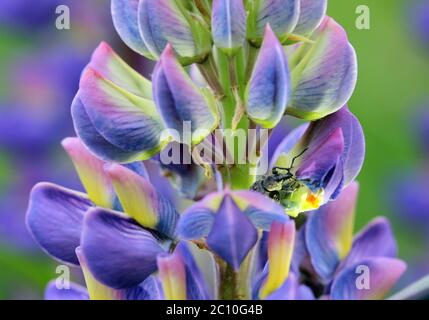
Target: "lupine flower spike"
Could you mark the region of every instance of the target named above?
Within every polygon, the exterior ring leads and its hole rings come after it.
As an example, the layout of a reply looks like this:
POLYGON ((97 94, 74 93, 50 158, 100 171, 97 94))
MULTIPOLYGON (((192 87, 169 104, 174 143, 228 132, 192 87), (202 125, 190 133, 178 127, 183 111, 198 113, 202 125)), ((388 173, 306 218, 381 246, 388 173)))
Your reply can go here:
POLYGON ((77 137, 67 138, 61 143, 71 159, 86 192, 79 192, 46 182, 37 184, 31 192, 26 221, 31 234, 44 251, 60 262, 79 267, 85 282, 71 285, 65 292, 49 282, 45 299, 172 299, 176 300, 221 299, 383 299, 406 270, 406 264, 398 258, 393 232, 386 218, 377 218, 354 236, 355 208, 358 190, 357 178, 364 162, 365 142, 362 126, 347 106, 357 80, 356 54, 343 28, 326 14, 327 0, 180 0, 111 0, 112 18, 119 36, 131 49, 157 62, 150 80, 135 71, 104 41, 97 47, 82 74, 79 88, 71 107, 71 114, 77 137), (284 117, 296 117, 307 122, 285 132, 284 117), (365 278, 358 279, 357 268, 370 274, 368 290, 360 290, 356 284, 366 288, 365 278))

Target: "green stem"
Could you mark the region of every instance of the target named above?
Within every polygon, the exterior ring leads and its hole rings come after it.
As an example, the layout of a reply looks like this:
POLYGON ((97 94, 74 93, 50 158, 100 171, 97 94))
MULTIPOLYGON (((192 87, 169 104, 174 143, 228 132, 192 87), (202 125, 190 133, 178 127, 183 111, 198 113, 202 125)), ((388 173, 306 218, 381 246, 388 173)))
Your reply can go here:
POLYGON ((246 83, 250 80, 257 57, 258 56, 259 48, 256 47, 249 43, 248 42, 247 60, 245 76, 245 81, 246 83))
POLYGON ((223 127, 225 129, 231 128, 233 118, 235 110, 235 100, 232 94, 231 87, 231 83, 229 73, 230 69, 229 64, 229 60, 227 56, 219 50, 217 50, 216 55, 217 59, 217 63, 219 75, 219 79, 223 89, 224 95, 219 100, 223 106, 225 118, 224 120, 223 127))
POLYGON ((247 300, 251 299, 251 295, 250 288, 251 287, 250 276, 252 263, 253 261, 255 248, 253 248, 249 253, 246 258, 243 262, 240 268, 238 275, 238 295, 240 298, 240 300, 247 300))
POLYGON ((219 81, 216 65, 216 64, 211 53, 204 62, 197 65, 201 73, 213 91, 215 95, 218 99, 222 99, 225 95, 222 85, 219 81))
POLYGON ((239 292, 237 284, 238 284, 237 278, 238 276, 237 272, 235 272, 233 268, 223 261, 219 261, 220 281, 219 292, 218 296, 220 300, 239 300, 239 296, 238 292, 239 292))
POLYGON ((236 61, 235 56, 232 56, 228 58, 229 80, 230 78, 231 90, 233 91, 238 89, 237 74, 236 65, 236 61))
POLYGON ((246 61, 245 52, 244 48, 242 48, 237 52, 236 57, 236 66, 237 78, 239 89, 239 93, 242 100, 244 100, 244 94, 246 86, 245 72, 246 66, 246 61))

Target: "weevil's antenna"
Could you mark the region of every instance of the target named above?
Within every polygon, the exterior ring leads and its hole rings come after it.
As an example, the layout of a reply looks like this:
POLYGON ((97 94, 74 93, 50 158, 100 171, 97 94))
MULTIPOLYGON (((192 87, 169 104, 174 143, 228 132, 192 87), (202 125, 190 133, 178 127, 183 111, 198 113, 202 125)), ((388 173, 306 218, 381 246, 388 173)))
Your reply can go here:
POLYGON ((303 155, 308 149, 308 147, 306 148, 299 154, 293 158, 291 162, 290 169, 292 169, 296 160, 297 159, 303 155))

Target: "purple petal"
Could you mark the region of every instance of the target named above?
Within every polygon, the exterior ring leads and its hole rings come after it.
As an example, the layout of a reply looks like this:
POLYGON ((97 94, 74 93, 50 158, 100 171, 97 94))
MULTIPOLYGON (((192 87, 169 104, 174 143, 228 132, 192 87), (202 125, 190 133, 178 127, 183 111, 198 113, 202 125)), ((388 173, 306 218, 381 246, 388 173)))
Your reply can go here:
POLYGON ((352 243, 355 208, 358 189, 358 185, 355 182, 345 189, 337 200, 330 202, 314 212, 310 213, 306 225, 305 232, 307 249, 310 255, 311 261, 314 268, 323 281, 327 283, 331 280, 339 265, 340 261, 346 257, 350 250, 352 243))
POLYGON ((266 196, 256 192, 252 191, 235 191, 231 193, 231 194, 235 202, 240 204, 244 207, 244 212, 251 221, 256 228, 259 229, 269 231, 273 222, 279 222, 284 223, 290 219, 285 213, 284 208, 274 201, 266 196))
MULTIPOLYGON (((325 189, 332 180, 334 178, 339 178, 335 174, 336 168, 339 164, 340 158, 344 149, 344 139, 342 129, 340 127, 318 145, 314 144, 311 140, 309 148, 305 153, 297 171, 296 175, 299 179, 308 181, 306 183, 314 192, 321 188, 325 189)), ((339 171, 340 177, 333 189, 334 192, 342 179, 343 170, 339 171)), ((326 199, 329 199, 332 193, 325 195, 326 199)))
POLYGON ((191 28, 175 1, 161 0, 141 0, 139 6, 139 23, 140 33, 146 45, 154 56, 159 57, 164 50, 168 43, 172 44, 175 50, 181 57, 190 58, 197 55, 197 50, 191 28))
POLYGON ((92 205, 86 195, 48 183, 39 183, 31 190, 29 206, 26 217, 26 222, 29 229, 35 240, 42 248, 46 252, 55 258, 63 262, 75 265, 79 265, 79 263, 74 250, 79 246, 83 220, 85 213, 92 205))
POLYGON ((264 270, 267 264, 268 258, 268 244, 269 232, 263 231, 261 236, 258 242, 254 252, 255 257, 253 263, 256 277, 253 277, 253 283, 252 287, 255 291, 251 294, 256 300, 259 295, 259 290, 265 277, 267 273, 268 269, 264 270), (262 274, 264 276, 259 276, 262 274))
POLYGON ((107 141, 121 149, 128 152, 138 152, 140 156, 141 160, 148 159, 158 152, 163 147, 164 143, 161 139, 161 132, 163 128, 155 107, 151 101, 137 96, 118 86, 90 67, 88 67, 84 72, 81 78, 79 96, 92 123, 96 129, 107 141))
POLYGON ((317 145, 323 141, 337 129, 341 127, 344 139, 344 148, 341 157, 343 165, 344 177, 344 187, 345 187, 356 178, 362 167, 365 155, 365 141, 362 128, 358 120, 349 110, 346 105, 342 109, 318 121, 312 123, 309 129, 308 138, 312 144, 317 145))
POLYGON ((111 5, 111 9, 113 21, 116 30, 123 41, 132 49, 148 58, 152 58, 152 55, 149 51, 140 35, 138 24, 138 8, 139 0, 112 0, 111 5))
POLYGON ((213 225, 215 219, 214 215, 218 210, 224 196, 224 192, 218 192, 214 193, 211 193, 203 198, 203 199, 195 203, 182 213, 177 228, 177 233, 180 239, 193 240, 208 236, 213 225))
POLYGON ((374 257, 387 257, 394 258, 397 254, 397 248, 395 239, 389 222, 385 217, 380 217, 373 220, 361 231, 354 238, 352 247, 346 259, 343 264, 344 267, 349 266, 358 262, 361 260, 374 257))
POLYGON ((106 285, 117 289, 128 288, 136 286, 140 283, 156 270, 156 255, 164 252, 154 235, 140 226, 133 220, 119 213, 98 208, 90 210, 85 218, 81 241, 82 250, 89 269, 96 279, 106 285))
POLYGON ((173 140, 161 153, 159 157, 159 165, 163 171, 166 171, 166 175, 172 182, 175 189, 179 191, 181 195, 191 200, 196 198, 204 183, 207 179, 203 168, 192 161, 191 153, 187 145, 178 143, 173 140), (168 155, 170 150, 173 158, 167 157, 169 161, 163 161, 163 155, 168 155), (181 160, 186 158, 186 156, 190 158, 190 163, 185 163, 181 160))
POLYGON ((305 231, 305 227, 298 229, 295 241, 295 245, 293 250, 293 254, 291 264, 291 271, 296 273, 297 275, 300 271, 300 268, 303 263, 309 256, 309 254, 306 246, 305 231))
POLYGON ((314 294, 310 288, 308 286, 304 285, 300 285, 298 288, 296 296, 296 300, 315 300, 315 298, 314 294))
MULTIPOLYGON (((346 33, 342 27, 330 18, 326 18, 322 24, 317 30, 312 38, 316 42, 313 44, 303 44, 309 49, 302 59, 291 72, 292 84, 292 98, 289 104, 286 112, 292 115, 308 120, 314 120, 319 119, 340 109, 350 98, 354 90, 357 79, 357 61, 355 51, 348 41, 346 33)), ((294 61, 294 56, 289 59, 294 61)), ((297 50, 298 54, 303 50, 297 50)))
POLYGON ((337 199, 344 187, 344 181, 343 164, 341 160, 340 160, 335 167, 335 168, 332 173, 332 175, 324 190, 325 192, 325 197, 324 202, 337 199))
POLYGON ((290 77, 287 59, 282 46, 268 24, 265 32, 263 41, 247 90, 247 114, 254 122, 268 128, 272 128, 276 126, 283 116, 290 96, 290 77))
POLYGON ((335 300, 378 300, 383 298, 396 283, 406 269, 406 264, 401 260, 389 258, 373 258, 360 261, 356 264, 349 267, 342 271, 336 278, 332 285, 331 294, 331 298, 335 300), (367 271, 368 279, 368 286, 357 286, 360 285, 365 285, 360 280, 364 281, 363 276, 367 271))
POLYGON ((57 287, 56 280, 51 280, 48 284, 45 290, 44 297, 45 300, 89 300, 88 292, 85 287, 79 285, 74 283, 70 283, 70 288, 64 288, 60 289, 57 287))
POLYGON ((213 225, 215 219, 214 215, 212 211, 206 208, 198 207, 192 207, 181 215, 178 225, 177 230, 178 235, 181 239, 190 240, 194 240, 209 236, 208 235, 213 225))
POLYGON ((255 5, 251 10, 252 14, 249 16, 248 27, 248 33, 251 38, 260 38, 263 36, 264 30, 267 24, 271 26, 273 30, 279 37, 283 37, 292 32, 298 22, 299 16, 299 0, 262 0, 260 1, 254 1, 255 5))
MULTIPOLYGON (((91 301, 92 300, 125 300, 126 290, 118 290, 107 286, 98 281, 91 272, 88 267, 87 261, 82 252, 82 248, 79 246, 76 250, 76 254, 79 260, 80 265, 85 281, 86 287, 91 301)), ((133 290, 133 288, 129 290, 133 290)))
POLYGON ((204 97, 196 86, 192 82, 190 78, 183 68, 178 62, 170 45, 168 45, 162 55, 155 69, 153 76, 153 94, 157 108, 166 127, 175 130, 183 135, 184 129, 184 122, 189 122, 192 135, 192 144, 199 144, 218 124, 219 119, 216 111, 212 108, 212 104, 204 97))
POLYGON ((243 45, 246 37, 246 13, 242 0, 214 0, 212 7, 212 33, 214 42, 217 47, 228 53, 233 53, 243 45))
POLYGON ((105 139, 97 130, 89 117, 87 112, 80 98, 80 94, 79 91, 72 103, 71 112, 76 133, 85 144, 96 156, 105 161, 116 161, 122 163, 130 162, 140 158, 139 153, 137 152, 128 152, 114 145, 105 139))
POLYGON ((241 264, 249 252, 256 243, 258 236, 257 231, 250 220, 239 208, 230 195, 226 195, 223 200, 215 216, 215 220, 212 228, 207 238, 207 246, 217 254, 236 270, 238 270, 241 264))
POLYGON ((125 291, 125 300, 162 300, 162 290, 161 285, 158 280, 155 276, 150 276, 137 286, 126 290, 125 291))
POLYGON ((298 22, 293 32, 294 34, 303 35, 308 35, 319 26, 323 19, 326 13, 327 7, 327 0, 300 0, 300 13, 298 22))

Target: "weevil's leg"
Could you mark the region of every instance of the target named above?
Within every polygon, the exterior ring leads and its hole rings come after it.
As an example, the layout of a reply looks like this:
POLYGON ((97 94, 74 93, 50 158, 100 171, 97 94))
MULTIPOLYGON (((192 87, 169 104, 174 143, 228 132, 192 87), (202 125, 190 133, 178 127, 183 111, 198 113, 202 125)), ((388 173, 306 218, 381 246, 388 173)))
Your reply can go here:
POLYGON ((274 167, 272 169, 272 173, 275 175, 279 174, 278 170, 279 171, 287 171, 285 172, 290 173, 290 168, 278 167, 274 167))
POLYGON ((251 190, 256 191, 260 193, 265 193, 264 186, 263 188, 262 181, 260 180, 258 181, 257 181, 251 186, 251 190))
POLYGON ((277 191, 270 192, 270 196, 269 194, 270 198, 271 198, 276 201, 279 201, 280 197, 280 195, 278 191, 277 191))

